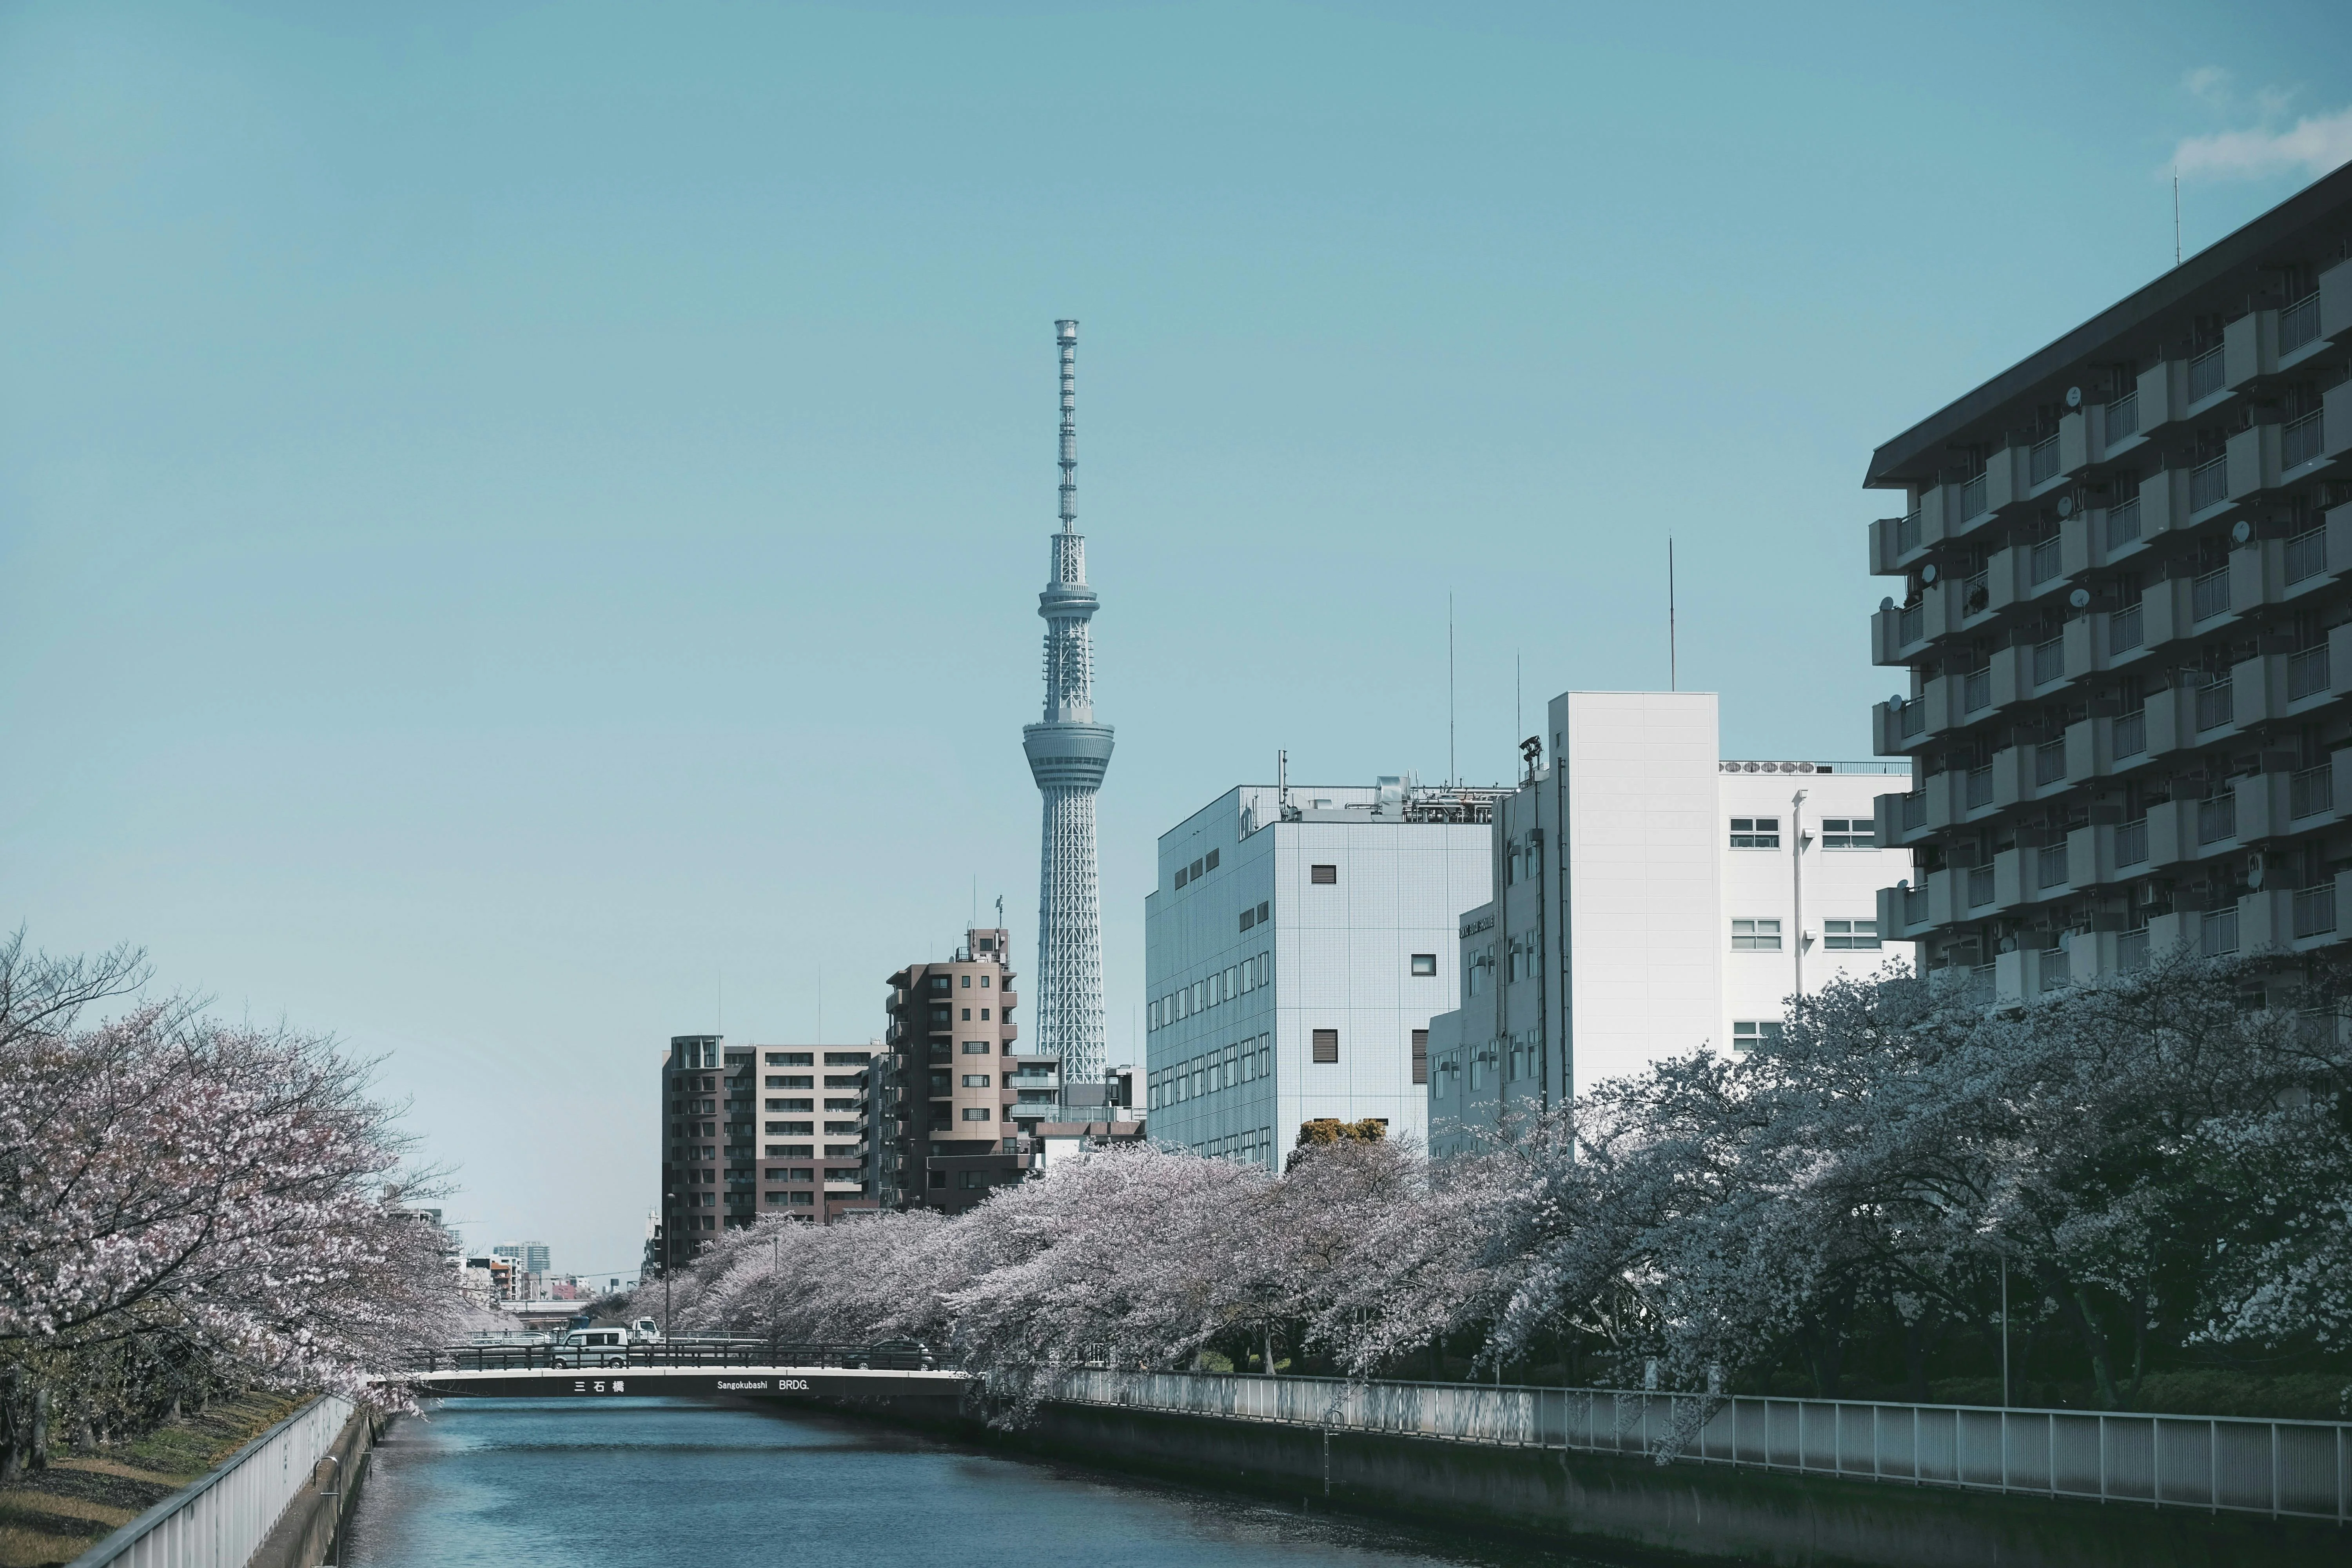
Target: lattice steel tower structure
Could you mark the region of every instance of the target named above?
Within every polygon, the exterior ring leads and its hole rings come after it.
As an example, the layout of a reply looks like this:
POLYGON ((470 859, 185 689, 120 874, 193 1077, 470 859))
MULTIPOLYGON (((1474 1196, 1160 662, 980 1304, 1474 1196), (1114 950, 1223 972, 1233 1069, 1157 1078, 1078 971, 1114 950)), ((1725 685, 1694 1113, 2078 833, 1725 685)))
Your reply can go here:
POLYGON ((1075 531, 1075 353, 1078 323, 1065 319, 1055 323, 1060 366, 1060 531, 1052 537, 1051 580, 1040 595, 1039 615, 1045 620, 1044 721, 1024 728, 1024 749, 1043 797, 1040 903, 1034 1007, 1038 1052, 1060 1056, 1065 1084, 1097 1080, 1105 1069, 1106 1034, 1094 803, 1113 751, 1113 730, 1094 721, 1089 622, 1099 602, 1086 582, 1083 537, 1075 531))

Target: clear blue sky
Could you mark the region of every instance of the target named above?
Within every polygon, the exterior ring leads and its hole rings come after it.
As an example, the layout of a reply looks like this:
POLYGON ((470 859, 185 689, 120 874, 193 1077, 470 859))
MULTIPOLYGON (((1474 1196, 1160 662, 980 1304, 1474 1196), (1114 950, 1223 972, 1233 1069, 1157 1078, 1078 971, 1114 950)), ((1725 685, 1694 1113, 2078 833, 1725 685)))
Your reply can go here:
POLYGON ((1038 591, 1055 503, 1052 319, 1080 318, 1080 522, 1091 539, 1101 711, 1120 735, 1100 809, 1113 1047, 1128 1054, 1155 835, 1286 748, 1305 781, 1446 772, 1445 595, 1458 603, 1460 766, 1480 781, 1511 768, 1515 657, 1530 709, 1557 689, 1663 684, 1664 536, 1679 540, 1684 684, 1721 690, 1727 746, 1746 755, 1857 755, 1888 676, 1867 664, 1864 522, 1892 506, 1856 488, 1869 448, 2170 264, 2175 157, 2194 250, 2352 153, 2352 35, 2339 5, 1606 6, 1513 5, 137 5, 80 3, 0 10, 0 917, 54 950, 146 943, 164 981, 380 1052, 431 1153, 462 1165, 470 1239, 549 1238, 560 1269, 633 1265, 657 1177, 652 1082, 666 1037, 718 1025, 738 1040, 810 1037, 863 1040, 880 1027, 884 977, 955 940, 973 902, 1003 896, 1029 967, 1038 809, 1017 741, 1040 701, 1038 591))

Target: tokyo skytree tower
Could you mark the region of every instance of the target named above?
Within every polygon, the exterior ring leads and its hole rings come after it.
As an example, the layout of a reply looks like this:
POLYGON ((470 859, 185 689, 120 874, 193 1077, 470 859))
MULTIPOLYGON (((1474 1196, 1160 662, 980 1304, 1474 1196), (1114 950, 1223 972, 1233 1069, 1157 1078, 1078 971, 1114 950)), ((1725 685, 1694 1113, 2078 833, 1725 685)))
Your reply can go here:
POLYGON ((1086 582, 1083 537, 1075 531, 1075 320, 1055 321, 1060 366, 1060 531, 1052 537, 1051 577, 1040 596, 1039 615, 1045 620, 1044 721, 1024 727, 1023 745, 1044 801, 1034 1017, 1039 1053, 1059 1055, 1065 1084, 1098 1080, 1105 1069, 1106 1031, 1094 802, 1113 750, 1113 730, 1094 721, 1089 622, 1099 602, 1086 582))

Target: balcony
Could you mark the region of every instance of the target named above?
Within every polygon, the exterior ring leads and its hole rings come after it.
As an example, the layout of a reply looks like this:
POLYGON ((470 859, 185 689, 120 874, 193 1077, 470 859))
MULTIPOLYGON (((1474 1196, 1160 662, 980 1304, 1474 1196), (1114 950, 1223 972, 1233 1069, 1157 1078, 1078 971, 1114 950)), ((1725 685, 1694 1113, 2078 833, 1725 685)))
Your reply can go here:
POLYGON ((1992 698, 1991 677, 1990 667, 1968 673, 1963 680, 1962 700, 1962 710, 1965 714, 1972 714, 1990 706, 1992 698))
POLYGON ((2069 857, 2067 845, 2044 846, 2035 852, 2035 890, 2040 893, 2068 885, 2069 879, 2069 857))
POLYGON ((2063 740, 2041 743, 2033 749, 2033 780, 2036 789, 2062 781, 2066 777, 2066 742, 2063 740))
POLYGON ((1897 554, 1907 556, 1922 548, 1922 524, 1921 512, 1915 509, 1896 521, 1897 554))
POLYGON ((2327 569, 2326 526, 2323 524, 2286 540, 2284 552, 2284 581, 2291 585, 2325 573, 2327 569))
POLYGON ((2191 407, 2226 389, 2226 372, 2223 346, 2217 345, 2192 358, 2188 363, 2187 383, 2187 401, 2191 407))
POLYGON ((2117 870, 2146 864, 2149 858, 2147 820, 2143 817, 2119 826, 2115 830, 2114 863, 2117 870))
POLYGON ((2197 803, 2196 827, 2198 846, 2201 847, 2235 837, 2237 830, 2236 791, 2231 791, 2197 803))
POLYGON ((2234 953, 2239 951, 2239 910, 2233 907, 2229 909, 2204 912, 2199 929, 2199 950, 2204 957, 2216 957, 2234 953))
POLYGON ((2138 394, 2136 388, 2105 405, 2104 443, 2108 448, 2138 433, 2138 394))
POLYGON ((2315 887, 2295 891, 2293 896, 2291 929, 2294 939, 2301 940, 2335 932, 2337 927, 2336 888, 2332 881, 2315 887))
POLYGON ((1982 519, 1988 511, 1987 492, 1987 477, 1982 473, 1962 483, 1958 492, 1958 515, 1963 528, 1982 519))
POLYGON ((2315 290, 2283 309, 2278 315, 2278 353, 2282 358, 2315 341, 2320 333, 2320 294, 2315 290))
POLYGON ((2231 724, 2233 717, 2233 688, 2231 679, 2222 679, 2197 688, 2195 694, 2195 729, 2199 734, 2231 724))
POLYGON ((1973 910, 1990 905, 1995 899, 1995 869, 1991 865, 1969 868, 1966 873, 1967 907, 1973 910))
POLYGON ((2060 471, 2059 437, 2054 432, 2032 446, 2028 459, 2029 487, 2037 487, 2056 477, 2060 471))
POLYGON ((2325 452, 2324 429, 2324 411, 2315 410, 2284 426, 2281 430, 2280 465, 2283 470, 2291 470, 2322 457, 2325 452))
POLYGON ((2119 716, 2112 721, 2110 731, 2110 750, 2112 757, 2116 761, 2144 755, 2147 749, 2146 712, 2144 709, 2119 716))
POLYGON ((2296 822, 2333 811, 2333 763, 2300 770, 2289 776, 2289 819, 2296 822))
POLYGON ((2031 656, 2032 688, 2037 689, 2063 679, 2065 673, 2064 639, 2063 635, 2032 646, 2031 656))
POLYGON ((2105 512, 2104 531, 2105 550, 2112 554, 2138 542, 2141 537, 2141 510, 2139 498, 2136 495, 2105 512))
POLYGON ((2191 588, 2191 623, 2200 624, 2228 613, 2231 604, 2229 568, 2224 567, 2194 578, 2191 588))
POLYGON ((2290 656, 2287 662, 2287 698, 2290 702, 2327 692, 2331 686, 2329 645, 2322 644, 2290 656))
POLYGON ((1964 810, 1972 811, 1994 804, 1993 770, 1988 765, 1967 771, 1963 803, 1964 810))
POLYGON ((2134 604, 2107 617, 2107 653, 2110 658, 2141 647, 2144 641, 2144 627, 2142 605, 2134 604))
POLYGON ((2117 973, 2128 973, 2145 970, 2148 963, 2149 932, 2145 929, 2118 932, 2116 944, 2116 964, 2117 973))

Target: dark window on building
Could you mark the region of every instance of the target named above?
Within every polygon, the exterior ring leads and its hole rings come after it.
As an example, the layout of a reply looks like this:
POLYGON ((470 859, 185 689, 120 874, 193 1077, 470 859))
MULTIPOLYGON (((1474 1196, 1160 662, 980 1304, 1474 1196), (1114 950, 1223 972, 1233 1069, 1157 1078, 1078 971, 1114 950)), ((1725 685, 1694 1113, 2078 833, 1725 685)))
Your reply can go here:
POLYGON ((1310 883, 1317 885, 1335 885, 1338 879, 1336 865, 1313 865, 1310 868, 1310 883))
POLYGON ((1428 1030, 1417 1029, 1411 1032, 1411 1051, 1412 1082, 1417 1085, 1425 1085, 1428 1081, 1428 1030))
POLYGON ((1254 908, 1245 908, 1239 914, 1239 928, 1243 932, 1250 930, 1255 922, 1256 915, 1254 908))
POLYGON ((970 973, 966 973, 961 978, 962 988, 968 989, 971 987, 972 977, 970 973))
POLYGON ((1729 847, 1733 848, 1777 849, 1780 846, 1779 819, 1775 817, 1735 817, 1730 819, 1729 847))
POLYGON ((1213 848, 1206 856, 1203 862, 1204 869, 1214 870, 1219 865, 1220 852, 1213 848))
POLYGON ((1256 916, 1258 922, 1263 923, 1270 919, 1270 902, 1263 901, 1257 906, 1256 916))
POLYGON ((948 990, 950 985, 950 977, 946 975, 937 975, 931 977, 929 982, 931 989, 936 992, 942 992, 948 990))
POLYGON ((1415 953, 1411 956, 1411 973, 1414 976, 1426 977, 1437 974, 1436 957, 1435 953, 1415 953))
POLYGON ((1173 884, 1175 889, 1181 889, 1186 885, 1190 878, 1189 868, 1182 867, 1179 867, 1174 875, 1173 884))
POLYGON ((1312 1060, 1319 1064, 1335 1064, 1339 1059, 1339 1032, 1335 1029, 1318 1028, 1312 1031, 1312 1060))
POLYGON ((1197 859, 1191 863, 1189 869, 1190 877, 1194 879, 1198 879, 1203 874, 1204 867, 1203 861, 1197 859))

